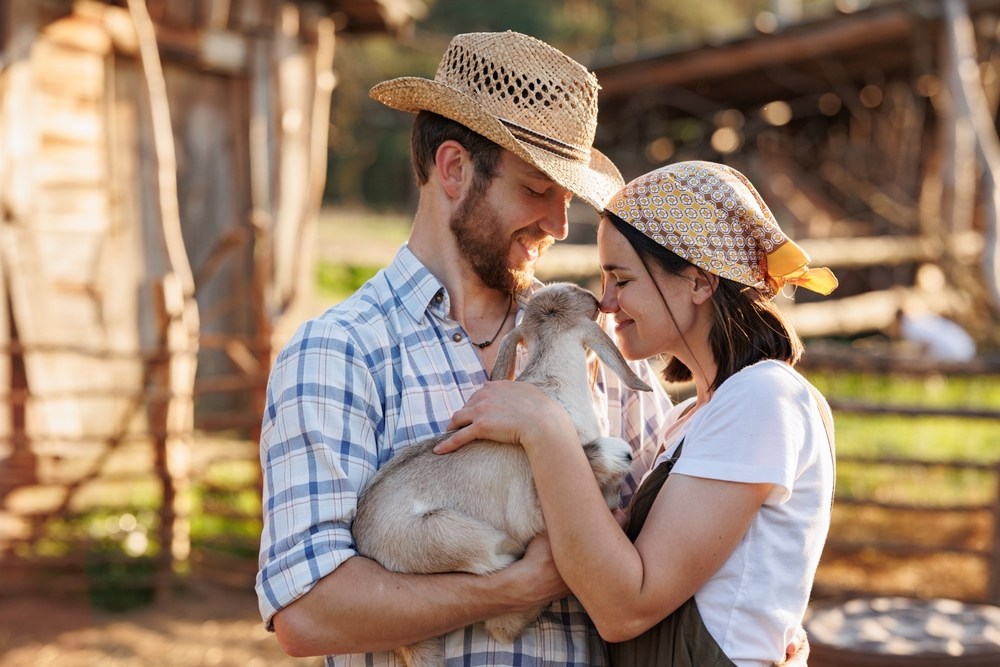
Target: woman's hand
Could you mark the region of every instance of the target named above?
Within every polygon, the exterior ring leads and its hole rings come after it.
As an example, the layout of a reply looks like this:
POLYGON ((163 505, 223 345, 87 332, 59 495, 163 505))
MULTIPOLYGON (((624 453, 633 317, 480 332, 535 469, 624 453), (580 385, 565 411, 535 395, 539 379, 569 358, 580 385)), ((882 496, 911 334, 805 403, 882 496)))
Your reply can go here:
POLYGON ((796 633, 792 641, 786 648, 785 662, 780 663, 779 667, 807 667, 807 663, 810 653, 810 646, 804 629, 800 627, 796 633))
POLYGON ((433 451, 440 454, 452 452, 474 440, 483 439, 519 445, 527 447, 545 438, 546 434, 562 432, 576 433, 567 411, 529 382, 503 381, 488 381, 470 399, 465 406, 454 414, 447 430, 459 429, 436 446, 433 451))

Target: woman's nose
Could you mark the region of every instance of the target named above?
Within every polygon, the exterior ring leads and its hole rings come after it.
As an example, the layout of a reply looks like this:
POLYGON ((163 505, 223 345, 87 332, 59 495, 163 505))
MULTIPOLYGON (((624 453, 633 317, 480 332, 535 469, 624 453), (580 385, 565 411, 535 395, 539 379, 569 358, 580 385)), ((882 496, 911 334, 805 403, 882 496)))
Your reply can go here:
POLYGON ((600 310, 604 313, 610 314, 616 312, 618 308, 617 300, 614 295, 612 289, 606 287, 599 302, 600 310))

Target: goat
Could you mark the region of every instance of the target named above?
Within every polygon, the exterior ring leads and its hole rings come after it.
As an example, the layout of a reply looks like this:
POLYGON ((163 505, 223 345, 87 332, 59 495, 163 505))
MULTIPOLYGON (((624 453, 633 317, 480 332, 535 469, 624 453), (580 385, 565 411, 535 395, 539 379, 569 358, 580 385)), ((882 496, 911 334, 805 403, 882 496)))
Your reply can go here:
MULTIPOLYGON (((406 448, 384 465, 360 495, 353 530, 358 552, 392 571, 414 573, 465 572, 483 574, 503 568, 521 557, 529 541, 545 528, 526 453, 519 446, 479 440, 445 456, 432 453, 433 446, 447 437, 447 433, 406 448)), ((513 373, 518 343, 526 344, 529 360, 517 380, 533 383, 568 410, 609 508, 619 507, 618 490, 631 466, 630 446, 619 438, 602 437, 592 401, 588 377, 588 349, 592 351, 632 389, 650 391, 650 387, 634 374, 611 339, 595 321, 600 308, 592 293, 571 283, 555 283, 539 289, 526 304, 523 321, 502 340, 490 379, 509 379, 513 373)), ((486 627, 493 637, 506 643, 514 640, 542 611, 538 608, 487 619, 486 627)), ((439 637, 396 649, 397 656, 410 667, 437 667, 444 664, 439 637)))

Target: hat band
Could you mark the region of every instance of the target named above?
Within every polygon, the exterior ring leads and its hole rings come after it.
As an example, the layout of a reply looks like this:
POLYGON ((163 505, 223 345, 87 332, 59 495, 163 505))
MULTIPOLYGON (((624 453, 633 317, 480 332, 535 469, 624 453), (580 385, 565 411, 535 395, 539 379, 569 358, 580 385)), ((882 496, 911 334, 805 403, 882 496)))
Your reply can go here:
POLYGON ((582 164, 590 164, 590 151, 581 149, 577 147, 536 132, 500 117, 500 122, 520 141, 565 159, 582 164))

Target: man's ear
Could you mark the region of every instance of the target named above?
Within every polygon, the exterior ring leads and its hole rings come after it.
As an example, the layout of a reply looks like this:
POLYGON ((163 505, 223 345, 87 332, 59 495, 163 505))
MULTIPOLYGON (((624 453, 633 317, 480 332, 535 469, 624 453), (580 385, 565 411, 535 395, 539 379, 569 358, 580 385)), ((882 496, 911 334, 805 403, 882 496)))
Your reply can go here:
POLYGON ((467 150, 460 144, 453 140, 446 140, 439 145, 435 154, 434 172, 446 194, 453 199, 460 199, 464 194, 466 186, 472 175, 472 164, 467 150))

